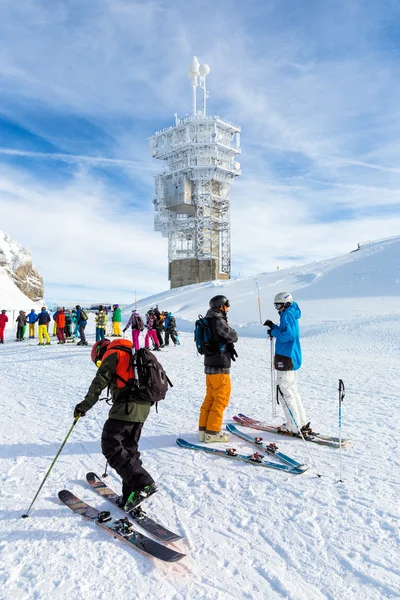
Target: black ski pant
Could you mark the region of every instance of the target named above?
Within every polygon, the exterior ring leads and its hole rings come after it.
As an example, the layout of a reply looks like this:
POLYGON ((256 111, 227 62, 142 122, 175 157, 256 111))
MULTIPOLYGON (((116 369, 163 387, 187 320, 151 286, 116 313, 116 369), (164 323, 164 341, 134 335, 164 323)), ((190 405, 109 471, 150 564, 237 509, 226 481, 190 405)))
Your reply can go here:
POLYGON ((24 327, 25 326, 19 325, 17 327, 17 332, 16 336, 17 340, 21 340, 23 339, 23 335, 24 327))
POLYGON ((86 344, 85 330, 86 324, 80 324, 79 328, 80 340, 82 344, 86 344))
POLYGON ((176 334, 174 330, 172 331, 170 331, 166 330, 165 335, 165 344, 166 346, 169 345, 169 337, 171 337, 173 343, 176 345, 177 341, 176 340, 176 334))
POLYGON ((148 472, 142 467, 142 463, 138 449, 138 445, 143 425, 143 423, 135 422, 128 422, 109 418, 104 425, 102 436, 102 451, 111 467, 119 474, 123 481, 122 490, 123 502, 125 502, 132 491, 140 490, 154 481, 148 472))
POLYGON ((162 334, 162 329, 156 328, 156 332, 158 341, 160 345, 160 346, 164 345, 164 342, 162 334))

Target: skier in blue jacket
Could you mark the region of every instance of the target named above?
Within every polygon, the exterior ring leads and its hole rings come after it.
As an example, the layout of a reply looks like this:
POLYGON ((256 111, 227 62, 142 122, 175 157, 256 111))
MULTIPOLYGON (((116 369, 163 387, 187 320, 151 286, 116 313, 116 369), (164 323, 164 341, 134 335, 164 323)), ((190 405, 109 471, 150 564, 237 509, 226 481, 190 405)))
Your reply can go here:
POLYGON ((312 433, 310 423, 307 418, 298 389, 297 378, 297 373, 302 363, 302 355, 300 343, 300 333, 298 320, 301 316, 301 312, 297 303, 293 301, 291 294, 287 292, 281 292, 275 296, 274 304, 280 316, 280 324, 276 325, 270 320, 266 320, 264 325, 269 326, 268 335, 276 339, 274 363, 276 374, 277 397, 284 410, 286 421, 279 429, 295 433, 299 433, 290 413, 292 413, 301 432, 305 435, 312 433))
POLYGON ((27 321, 29 325, 29 338, 31 339, 35 338, 35 323, 36 323, 38 319, 38 315, 36 314, 35 309, 31 309, 31 310, 27 317, 27 321))

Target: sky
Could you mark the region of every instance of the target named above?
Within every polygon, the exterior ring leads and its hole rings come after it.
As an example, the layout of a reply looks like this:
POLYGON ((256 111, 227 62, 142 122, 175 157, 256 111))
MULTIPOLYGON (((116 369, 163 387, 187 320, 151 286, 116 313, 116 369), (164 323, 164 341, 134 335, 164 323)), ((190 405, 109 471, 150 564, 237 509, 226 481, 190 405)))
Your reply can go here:
POLYGON ((167 269, 168 257, 167 240, 153 229, 154 176, 163 166, 151 158, 147 139, 158 130, 173 124, 175 112, 183 116, 191 112, 191 88, 187 69, 193 55, 210 65, 208 111, 242 126, 241 176, 231 187, 232 276, 242 277, 347 253, 361 242, 400 234, 400 115, 400 6, 392 0, 336 0, 331 2, 287 0, 156 1, 108 0, 85 2, 78 0, 0 0, 0 228, 32 251, 34 263, 45 279, 46 300, 65 300, 125 302, 168 289, 167 269))

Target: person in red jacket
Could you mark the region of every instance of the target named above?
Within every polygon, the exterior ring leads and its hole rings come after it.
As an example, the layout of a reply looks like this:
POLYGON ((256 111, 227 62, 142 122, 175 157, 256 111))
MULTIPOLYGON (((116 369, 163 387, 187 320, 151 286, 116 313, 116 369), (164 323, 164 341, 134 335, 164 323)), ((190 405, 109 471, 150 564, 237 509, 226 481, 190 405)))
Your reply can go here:
POLYGON ((66 341, 64 330, 65 330, 65 313, 64 309, 60 308, 59 308, 56 313, 54 317, 55 323, 56 321, 57 327, 56 334, 59 341, 57 342, 60 344, 64 344, 66 341))
POLYGON ((4 344, 4 331, 7 321, 8 323, 8 318, 6 314, 6 310, 2 310, 0 316, 0 343, 4 344))

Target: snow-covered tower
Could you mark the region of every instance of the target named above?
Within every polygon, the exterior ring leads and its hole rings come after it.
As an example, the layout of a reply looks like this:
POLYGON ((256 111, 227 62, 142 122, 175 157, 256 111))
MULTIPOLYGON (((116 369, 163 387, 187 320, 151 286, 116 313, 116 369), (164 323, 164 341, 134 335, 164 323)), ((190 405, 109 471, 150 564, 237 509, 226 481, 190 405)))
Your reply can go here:
POLYGON ((230 231, 230 203, 229 198, 231 182, 242 172, 236 158, 240 151, 240 127, 214 115, 206 115, 206 105, 208 94, 206 87, 206 78, 210 71, 209 65, 201 65, 195 56, 190 65, 189 72, 193 93, 193 115, 180 118, 175 113, 175 125, 158 132, 149 140, 153 157, 165 161, 164 172, 155 177, 155 230, 160 231, 164 237, 168 237, 169 278, 171 282, 171 288, 217 279, 229 279, 231 270, 230 231), (202 90, 201 110, 197 109, 197 86, 202 90))

